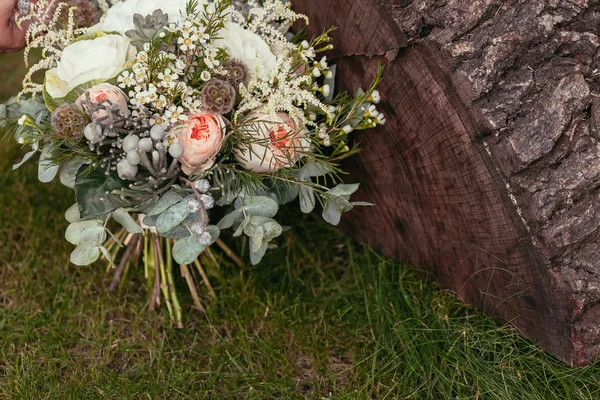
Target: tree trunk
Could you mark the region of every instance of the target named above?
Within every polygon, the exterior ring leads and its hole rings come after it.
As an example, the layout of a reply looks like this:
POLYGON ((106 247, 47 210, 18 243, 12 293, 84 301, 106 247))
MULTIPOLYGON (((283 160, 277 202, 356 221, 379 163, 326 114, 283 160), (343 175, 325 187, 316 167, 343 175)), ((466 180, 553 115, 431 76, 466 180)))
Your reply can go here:
POLYGON ((434 272, 441 282, 466 301, 513 324, 546 349, 575 367, 595 361, 600 343, 600 118, 598 65, 600 6, 596 0, 293 0, 294 8, 310 17, 309 33, 314 34, 336 24, 334 60, 340 66, 338 84, 343 88, 366 87, 380 62, 386 65, 385 79, 380 89, 388 122, 383 128, 355 135, 365 150, 349 162, 350 180, 363 182, 357 199, 373 202, 377 207, 355 209, 343 219, 343 228, 353 236, 388 255, 434 272))

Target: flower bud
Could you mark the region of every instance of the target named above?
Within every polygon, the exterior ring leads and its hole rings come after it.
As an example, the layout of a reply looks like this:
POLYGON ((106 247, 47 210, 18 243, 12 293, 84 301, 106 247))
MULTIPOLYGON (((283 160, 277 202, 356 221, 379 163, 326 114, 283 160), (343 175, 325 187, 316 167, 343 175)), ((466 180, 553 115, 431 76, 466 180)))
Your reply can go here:
POLYGON ((153 143, 151 138, 144 138, 140 140, 139 141, 138 146, 140 150, 147 152, 148 152, 152 151, 153 147, 153 143))
POLYGON ((130 134, 123 139, 122 147, 125 152, 129 152, 137 149, 138 148, 138 144, 140 140, 139 136, 131 134, 130 134))
POLYGON ((138 170, 138 166, 136 165, 131 165, 126 159, 122 159, 117 165, 117 172, 120 178, 123 179, 128 180, 132 180, 137 174, 138 170))
POLYGON ((180 158, 183 154, 184 150, 182 145, 178 143, 173 143, 169 148, 169 153, 172 157, 176 159, 180 158))
POLYGON ((132 165, 139 165, 141 161, 139 155, 136 150, 134 150, 128 152, 126 158, 127 162, 132 165))
POLYGON ((102 138, 102 132, 103 134, 102 128, 99 124, 95 123, 90 123, 85 127, 84 131, 84 135, 88 141, 92 144, 95 144, 100 142, 102 138))
POLYGON ((163 127, 159 125, 154 125, 150 130, 150 137, 155 141, 159 141, 164 137, 165 131, 163 127))

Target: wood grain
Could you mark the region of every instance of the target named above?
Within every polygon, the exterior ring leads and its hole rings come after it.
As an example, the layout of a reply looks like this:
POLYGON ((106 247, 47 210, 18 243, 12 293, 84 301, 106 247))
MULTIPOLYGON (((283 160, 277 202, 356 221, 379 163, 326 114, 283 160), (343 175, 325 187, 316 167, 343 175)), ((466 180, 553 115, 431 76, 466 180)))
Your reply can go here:
MULTIPOLYGON (((472 13, 469 18, 444 12, 444 7, 433 8, 434 1, 402 2, 294 0, 295 9, 311 17, 310 33, 316 34, 332 24, 340 28, 334 35, 338 50, 331 55, 339 67, 338 86, 347 89, 368 86, 380 62, 386 65, 385 79, 381 86, 382 106, 389 122, 384 127, 355 135, 364 151, 345 165, 351 173, 348 181, 362 184, 355 198, 377 204, 374 208, 355 209, 343 219, 342 230, 389 256, 406 261, 435 275, 440 282, 468 302, 520 329, 538 344, 572 365, 583 365, 594 361, 600 338, 600 323, 595 316, 600 313, 600 294, 591 287, 600 277, 596 270, 600 247, 596 245, 600 224, 596 194, 582 193, 579 206, 571 207, 567 198, 554 211, 555 218, 543 220, 541 202, 531 198, 531 192, 558 191, 569 173, 557 173, 555 139, 547 129, 535 132, 533 122, 551 127, 562 124, 555 135, 572 128, 574 137, 582 136, 579 152, 570 149, 574 171, 578 162, 587 166, 597 148, 579 114, 588 102, 583 72, 553 76, 555 85, 541 88, 538 106, 522 103, 512 105, 523 122, 500 131, 484 106, 493 100, 500 104, 507 90, 481 96, 483 86, 506 85, 494 68, 468 76, 468 67, 458 63, 451 47, 477 38, 478 28, 484 33, 511 31, 510 16, 534 25, 535 6, 528 15, 524 2, 511 11, 487 2, 454 2, 472 13), (437 23, 428 24, 425 12, 439 12, 437 23), (591 276, 581 279, 581 267, 591 276)), ((504 32, 506 42, 512 37, 515 54, 532 39, 530 33, 521 42, 504 32)), ((489 55, 482 51, 473 62, 482 64, 489 55)), ((523 61, 514 57, 506 71, 523 61)), ((510 98, 504 100, 507 107, 515 100, 510 98)))

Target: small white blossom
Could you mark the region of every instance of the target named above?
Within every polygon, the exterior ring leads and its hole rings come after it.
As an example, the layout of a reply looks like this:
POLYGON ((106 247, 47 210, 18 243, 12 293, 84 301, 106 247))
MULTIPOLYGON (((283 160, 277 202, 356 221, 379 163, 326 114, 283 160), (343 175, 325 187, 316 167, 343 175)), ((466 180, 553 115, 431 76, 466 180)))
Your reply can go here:
POLYGON ((139 63, 147 63, 149 59, 148 54, 146 51, 140 51, 137 55, 136 57, 139 63))
POLYGON ((177 74, 169 68, 166 68, 165 71, 158 74, 158 79, 160 79, 161 80, 160 85, 165 88, 174 88, 177 84, 177 79, 179 78, 178 74, 177 74))
POLYGON ((184 114, 184 110, 183 107, 179 106, 173 105, 165 112, 165 118, 166 118, 173 124, 174 124, 180 121, 185 121, 189 118, 184 114))
POLYGON ((193 34, 190 37, 189 33, 184 33, 183 36, 178 39, 179 48, 183 51, 187 52, 188 51, 196 49, 197 46, 196 43, 199 39, 197 35, 193 34))
POLYGON ((369 99, 369 101, 371 101, 376 104, 378 104, 379 103, 381 99, 380 94, 378 90, 374 90, 371 95, 369 99))
POLYGON ((134 81, 129 71, 124 71, 117 79, 120 88, 125 89, 125 88, 133 85, 134 81))

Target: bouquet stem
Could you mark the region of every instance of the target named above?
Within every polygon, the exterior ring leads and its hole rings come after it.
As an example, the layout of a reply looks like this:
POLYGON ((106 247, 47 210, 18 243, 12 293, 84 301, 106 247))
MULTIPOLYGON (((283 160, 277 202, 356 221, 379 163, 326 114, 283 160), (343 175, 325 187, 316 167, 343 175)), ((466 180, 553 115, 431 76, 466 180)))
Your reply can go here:
MULTIPOLYGON (((147 231, 143 234, 132 234, 122 229, 109 239, 105 246, 114 259, 118 259, 121 248, 125 248, 115 269, 113 277, 108 287, 109 291, 114 292, 120 288, 130 267, 137 267, 143 258, 144 274, 150 294, 148 310, 153 312, 163 299, 169 313, 170 319, 178 328, 183 328, 183 311, 175 283, 174 263, 172 253, 172 247, 175 241, 163 238, 154 233, 147 231)), ((198 259, 194 260, 193 265, 200 276, 210 298, 217 299, 217 294, 211 283, 205 267, 219 268, 219 258, 210 249, 206 249, 202 262, 198 259)), ((185 279, 195 307, 200 311, 205 312, 198 289, 198 282, 192 265, 179 265, 181 277, 185 279)), ((222 240, 218 240, 217 244, 224 254, 236 265, 241 268, 247 268, 239 256, 232 251, 222 240)))

